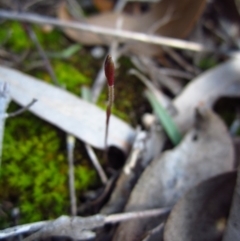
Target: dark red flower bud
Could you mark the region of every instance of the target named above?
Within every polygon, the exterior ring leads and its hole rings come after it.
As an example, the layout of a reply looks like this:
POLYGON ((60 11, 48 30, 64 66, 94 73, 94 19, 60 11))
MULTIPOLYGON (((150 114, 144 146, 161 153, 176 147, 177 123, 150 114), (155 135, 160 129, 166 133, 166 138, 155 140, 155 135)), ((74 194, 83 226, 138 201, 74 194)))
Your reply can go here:
POLYGON ((107 79, 108 85, 109 86, 113 86, 114 84, 114 64, 110 55, 107 55, 105 62, 105 75, 107 79))

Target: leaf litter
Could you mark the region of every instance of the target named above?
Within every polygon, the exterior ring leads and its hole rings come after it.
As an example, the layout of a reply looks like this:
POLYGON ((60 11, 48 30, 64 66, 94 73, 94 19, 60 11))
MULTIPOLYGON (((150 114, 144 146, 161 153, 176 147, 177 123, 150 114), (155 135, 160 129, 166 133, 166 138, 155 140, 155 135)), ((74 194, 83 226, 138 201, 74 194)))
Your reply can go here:
POLYGON ((231 204, 235 183, 236 185, 236 172, 228 172, 209 179, 194 187, 181 198, 174 207, 166 223, 164 231, 164 241, 181 241, 186 240, 193 241, 200 241, 204 240, 209 241, 214 241, 221 240, 226 226, 231 204))
MULTIPOLYGON (((192 187, 209 178, 222 173, 229 171, 233 169, 233 146, 225 125, 220 118, 209 109, 205 107, 200 107, 197 111, 196 121, 195 125, 186 135, 180 144, 171 151, 164 152, 161 156, 150 163, 141 176, 133 190, 124 211, 132 211, 163 207, 168 207, 173 206, 182 195, 192 187)), ((159 219, 149 219, 127 222, 120 225, 113 240, 131 240, 140 239, 144 233, 152 228, 159 223, 165 220, 161 218, 159 219)))
MULTIPOLYGON (((238 195, 239 185, 235 185, 236 174, 227 172, 233 170, 235 157, 231 138, 225 125, 219 116, 212 111, 216 101, 223 97, 240 97, 240 91, 239 70, 240 62, 238 54, 226 61, 226 56, 220 56, 219 52, 226 53, 225 49, 238 46, 237 36, 239 31, 236 20, 240 18, 234 3, 224 1, 215 9, 214 5, 203 0, 192 2, 187 0, 177 1, 162 0, 156 3, 149 4, 149 11, 139 14, 130 15, 125 13, 105 12, 95 16, 85 17, 79 20, 87 24, 115 29, 118 19, 122 20, 121 29, 148 34, 153 34, 184 39, 187 35, 189 40, 197 41, 206 45, 206 49, 214 49, 217 45, 221 51, 212 51, 212 60, 217 66, 199 75, 186 85, 186 80, 201 72, 200 63, 208 57, 209 53, 204 52, 197 54, 186 51, 178 52, 170 48, 124 40, 120 41, 122 49, 114 49, 122 54, 127 54, 141 59, 146 53, 150 61, 143 63, 144 73, 152 78, 152 82, 147 82, 148 95, 156 98, 149 98, 157 114, 166 121, 163 126, 155 118, 151 123, 149 129, 139 131, 115 117, 111 116, 108 144, 117 146, 128 155, 127 161, 117 181, 113 191, 107 194, 111 197, 100 212, 104 214, 119 212, 140 211, 164 207, 173 208, 170 217, 166 214, 149 218, 127 221, 120 224, 111 240, 162 240, 164 221, 164 240, 216 240, 223 235, 226 228, 225 241, 234 240, 231 235, 235 233, 234 227, 234 220, 239 220, 238 211, 238 195), (159 94, 166 89, 174 95, 172 103, 166 98, 167 107, 172 106, 175 111, 172 112, 170 108, 160 108, 159 94), (205 13, 210 10, 218 16, 224 12, 224 18, 219 17, 219 21, 214 21, 205 13), (171 133, 170 137, 176 145, 183 135, 180 143, 173 148, 167 144, 165 133, 171 133), (230 17, 227 6, 234 10, 234 16, 230 17), (211 29, 211 34, 207 35, 203 28, 211 29), (163 80, 169 80, 172 84, 165 84, 163 80), (228 208, 224 211, 222 207, 227 203, 228 208), (174 78, 164 78, 164 75, 174 76, 174 78), (212 202, 216 203, 216 209, 213 208, 212 202), (228 220, 228 212, 231 208, 231 212, 228 220), (224 196, 224 189, 229 195, 224 196), (157 90, 160 82, 161 90, 157 90), (224 58, 225 62, 218 65, 224 58), (234 26, 235 30, 229 27, 234 26)), ((92 104, 83 101, 67 92, 43 83, 38 80, 9 68, 1 67, 0 73, 11 86, 11 97, 17 102, 24 106, 34 98, 39 101, 29 108, 32 112, 85 142, 98 148, 104 149, 105 113, 92 104)), ((110 45, 115 38, 86 32, 64 29, 65 33, 74 40, 84 45, 110 45)), ((57 14, 61 20, 70 20, 74 19, 68 12, 66 5, 61 5, 57 14)), ((61 58, 69 57, 77 48, 66 52, 62 51, 61 58)), ((134 3, 138 9, 140 3, 134 3)))

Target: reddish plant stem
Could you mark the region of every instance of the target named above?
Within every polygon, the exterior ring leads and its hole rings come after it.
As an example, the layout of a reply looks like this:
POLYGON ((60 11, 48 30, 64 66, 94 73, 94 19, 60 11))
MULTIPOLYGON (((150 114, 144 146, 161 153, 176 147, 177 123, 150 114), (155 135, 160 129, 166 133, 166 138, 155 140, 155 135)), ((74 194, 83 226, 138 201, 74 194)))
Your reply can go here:
POLYGON ((108 86, 108 103, 106 113, 106 123, 105 140, 105 148, 107 151, 107 144, 108 132, 110 119, 112 106, 114 101, 114 85, 110 85, 112 86, 108 86))
POLYGON ((107 80, 108 86, 108 103, 106 113, 106 121, 105 140, 105 150, 106 160, 107 158, 107 142, 109 126, 110 119, 112 106, 114 101, 114 64, 110 55, 107 55, 104 65, 105 75, 107 80))

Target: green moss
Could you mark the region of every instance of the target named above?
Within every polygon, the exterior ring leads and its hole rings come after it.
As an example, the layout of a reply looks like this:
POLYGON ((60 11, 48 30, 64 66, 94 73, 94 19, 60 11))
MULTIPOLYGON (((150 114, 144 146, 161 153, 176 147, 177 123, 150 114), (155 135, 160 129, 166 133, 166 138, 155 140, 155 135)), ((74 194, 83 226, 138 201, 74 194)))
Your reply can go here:
MULTIPOLYGON (((68 168, 65 149, 63 141, 60 131, 29 113, 26 113, 21 116, 7 120, 6 124, 3 151, 0 184, 0 199, 5 200, 14 201, 14 205, 19 206, 21 211, 22 223, 53 218, 55 218, 62 214, 68 213, 69 202, 68 185, 68 168)), ((92 167, 76 165, 76 191, 78 194, 87 189, 96 181, 96 174, 92 167)), ((77 157, 83 158, 80 152, 77 157)))
MULTIPOLYGON (((56 128, 36 117, 30 113, 24 113, 23 115, 7 120, 6 123, 0 181, 0 200, 12 203, 15 207, 20 207, 21 213, 21 222, 24 223, 53 218, 69 213, 68 169, 65 146, 65 134, 56 128)), ((79 52, 64 60, 58 59, 50 59, 51 64, 60 83, 68 90, 78 95, 80 94, 80 89, 82 85, 92 85, 92 81, 95 77, 102 64, 102 61, 97 61, 91 57, 87 49, 82 48, 79 52)), ((132 110, 140 104, 138 96, 141 95, 143 87, 137 79, 126 75, 126 69, 128 69, 130 64, 125 57, 120 63, 121 67, 116 74, 116 98, 113 110, 114 114, 134 125, 137 119, 131 115, 132 110)), ((21 71, 40 58, 35 46, 31 41, 19 23, 10 21, 7 21, 1 24, 0 33, 0 43, 8 52, 19 53, 30 49, 29 54, 18 66, 21 71)), ((89 188, 96 183, 97 178, 96 173, 86 160, 86 158, 80 148, 76 148, 75 154, 76 162, 75 168, 76 182, 76 191, 78 195, 89 188)), ((69 47, 69 41, 59 30, 54 30, 48 33, 43 32, 40 26, 33 26, 34 30, 42 46, 46 52, 59 52, 69 47)), ((37 67, 27 73, 45 81, 52 83, 49 75, 44 67, 37 67)), ((107 88, 105 88, 102 93, 98 102, 99 106, 106 109, 107 93, 107 88)), ((4 217, 0 216, 0 225, 5 222, 9 225, 10 216, 4 217)), ((13 111, 18 108, 16 105, 11 104, 9 112, 13 111)))
POLYGON ((53 68, 54 66, 55 73, 58 79, 61 84, 66 85, 67 90, 73 92, 78 95, 80 94, 80 89, 82 85, 86 85, 90 84, 90 79, 84 75, 77 69, 72 65, 63 61, 54 61, 53 64, 53 68))
POLYGON ((61 31, 55 28, 52 30, 48 32, 44 32, 40 26, 34 26, 34 28, 33 28, 38 40, 45 50, 57 51, 61 50, 64 46, 67 46, 68 42, 64 36, 61 31))
POLYGON ((206 70, 214 67, 218 64, 218 61, 213 57, 209 57, 202 59, 199 63, 198 68, 199 66, 202 70, 206 70))
POLYGON ((6 42, 6 47, 10 49, 11 49, 12 52, 16 52, 18 53, 22 51, 24 51, 30 48, 31 48, 32 44, 23 28, 21 24, 17 22, 6 22, 2 24, 1 23, 0 34, 0 43, 2 44, 6 42))

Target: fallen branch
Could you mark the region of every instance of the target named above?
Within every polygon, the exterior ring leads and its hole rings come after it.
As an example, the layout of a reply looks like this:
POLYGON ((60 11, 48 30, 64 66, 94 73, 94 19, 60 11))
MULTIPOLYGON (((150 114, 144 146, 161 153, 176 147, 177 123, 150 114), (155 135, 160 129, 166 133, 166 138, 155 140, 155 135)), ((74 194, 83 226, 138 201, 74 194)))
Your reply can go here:
POLYGON ((31 235, 24 240, 29 241, 38 239, 50 236, 61 236, 68 237, 79 240, 83 240, 95 237, 95 233, 90 230, 102 227, 106 224, 111 223, 115 223, 129 220, 163 215, 169 212, 171 208, 162 208, 160 209, 155 209, 143 211, 118 214, 109 215, 109 216, 100 215, 100 214, 88 217, 74 217, 62 216, 55 220, 51 221, 44 221, 23 225, 18 226, 0 231, 0 239, 6 238, 26 232, 39 231, 31 235))
POLYGON ((47 24, 63 28, 67 28, 94 33, 111 36, 116 38, 133 40, 141 42, 154 44, 157 45, 162 45, 176 48, 181 49, 185 49, 194 51, 199 52, 216 52, 216 50, 207 48, 203 45, 198 43, 177 39, 172 38, 153 35, 150 35, 143 33, 128 31, 124 30, 101 27, 84 23, 80 23, 75 21, 71 21, 57 20, 59 19, 28 13, 19 13, 11 11, 0 10, 0 18, 7 19, 16 20, 25 22, 34 23, 42 25, 47 24))

